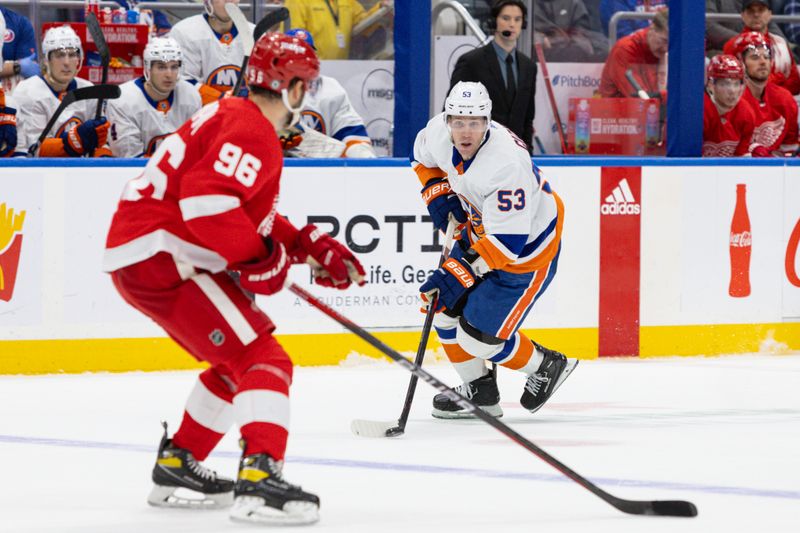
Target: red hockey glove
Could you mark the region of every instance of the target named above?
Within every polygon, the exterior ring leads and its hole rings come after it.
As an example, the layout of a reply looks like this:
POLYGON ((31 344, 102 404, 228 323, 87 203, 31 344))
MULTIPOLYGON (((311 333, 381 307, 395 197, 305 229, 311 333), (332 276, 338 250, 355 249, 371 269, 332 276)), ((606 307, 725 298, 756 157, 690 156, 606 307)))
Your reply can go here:
POLYGON ((240 286, 244 289, 257 294, 270 295, 276 293, 282 289, 286 280, 291 262, 282 243, 276 243, 268 238, 264 241, 268 251, 267 257, 257 261, 235 265, 231 268, 241 274, 239 281, 240 286))
POLYGON ((752 151, 752 157, 765 158, 770 158, 775 156, 769 151, 769 149, 761 145, 757 145, 752 151))
POLYGON ((362 265, 348 249, 329 235, 320 231, 315 225, 311 224, 300 229, 297 242, 298 248, 293 258, 294 262, 306 262, 310 256, 320 267, 314 269, 314 281, 318 285, 340 289, 346 289, 354 282, 361 286, 365 284, 365 272, 362 265))

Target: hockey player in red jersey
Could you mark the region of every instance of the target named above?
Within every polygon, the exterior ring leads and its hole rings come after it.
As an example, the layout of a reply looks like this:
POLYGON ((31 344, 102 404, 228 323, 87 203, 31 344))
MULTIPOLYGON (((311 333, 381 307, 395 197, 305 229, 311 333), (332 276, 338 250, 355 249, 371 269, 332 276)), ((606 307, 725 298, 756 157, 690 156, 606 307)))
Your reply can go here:
POLYGON ((769 152, 761 145, 751 146, 752 135, 755 127, 755 115, 749 103, 741 98, 745 90, 744 67, 738 59, 730 55, 721 54, 712 58, 707 69, 707 79, 704 103, 703 157, 726 157, 747 155, 753 150, 754 156, 769 156, 769 152))
POLYGON ((750 104, 756 114, 756 124, 753 135, 753 142, 762 145, 774 156, 782 156, 798 149, 798 106, 789 91, 769 81, 771 66, 771 51, 763 35, 757 32, 740 34, 735 43, 734 52, 744 63, 746 87, 742 99, 750 104))
POLYGON ((268 295, 282 290, 291 263, 316 262, 317 283, 342 289, 354 282, 363 283, 363 268, 347 248, 311 224, 298 230, 276 211, 282 167, 281 147, 275 132, 298 119, 308 82, 319 75, 319 62, 314 52, 303 40, 270 32, 260 38, 253 49, 246 74, 249 98, 229 98, 206 106, 160 145, 141 176, 127 183, 110 227, 103 264, 123 298, 162 326, 173 339, 196 358, 209 363, 189 397, 180 427, 170 440, 165 429, 153 475, 155 486, 148 500, 152 505, 210 508, 232 504, 231 519, 282 524, 303 524, 318 521, 319 498, 283 480, 281 472, 288 434, 290 389, 293 362, 271 334, 275 328, 269 317, 255 306, 244 291, 268 295), (237 481, 224 479, 201 464, 235 421, 240 428, 243 450, 237 481), (174 491, 180 488, 195 490, 201 498, 190 501, 174 491), (240 273, 238 284, 225 270, 240 273))

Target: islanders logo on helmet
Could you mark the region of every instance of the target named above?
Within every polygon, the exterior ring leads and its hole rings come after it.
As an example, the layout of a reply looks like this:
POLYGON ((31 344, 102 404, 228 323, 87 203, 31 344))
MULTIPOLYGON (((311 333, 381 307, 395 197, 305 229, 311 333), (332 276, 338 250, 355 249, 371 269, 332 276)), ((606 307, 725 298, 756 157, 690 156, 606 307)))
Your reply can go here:
POLYGON ((293 28, 285 32, 287 36, 296 37, 304 41, 310 45, 315 51, 316 49, 312 35, 305 29, 301 28, 293 28))

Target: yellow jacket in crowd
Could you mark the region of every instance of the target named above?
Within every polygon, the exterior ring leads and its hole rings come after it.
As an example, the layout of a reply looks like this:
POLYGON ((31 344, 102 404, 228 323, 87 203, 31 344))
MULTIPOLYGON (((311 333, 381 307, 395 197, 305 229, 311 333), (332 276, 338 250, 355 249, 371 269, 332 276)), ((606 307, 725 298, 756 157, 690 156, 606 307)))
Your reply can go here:
POLYGON ((289 9, 291 20, 291 27, 306 29, 313 38, 319 59, 348 59, 349 55, 352 27, 382 7, 379 1, 367 12, 358 0, 286 0, 284 6, 289 9))

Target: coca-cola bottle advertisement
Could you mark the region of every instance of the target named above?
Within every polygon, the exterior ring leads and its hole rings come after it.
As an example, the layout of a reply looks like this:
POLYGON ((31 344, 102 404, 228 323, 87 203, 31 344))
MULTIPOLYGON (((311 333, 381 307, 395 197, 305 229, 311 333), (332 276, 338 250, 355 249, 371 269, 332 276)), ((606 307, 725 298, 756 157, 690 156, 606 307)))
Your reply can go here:
POLYGON ((746 297, 751 294, 750 275, 750 266, 752 242, 751 226, 747 208, 745 184, 736 184, 736 202, 731 223, 729 243, 730 261, 730 272, 729 295, 737 298, 746 297))

